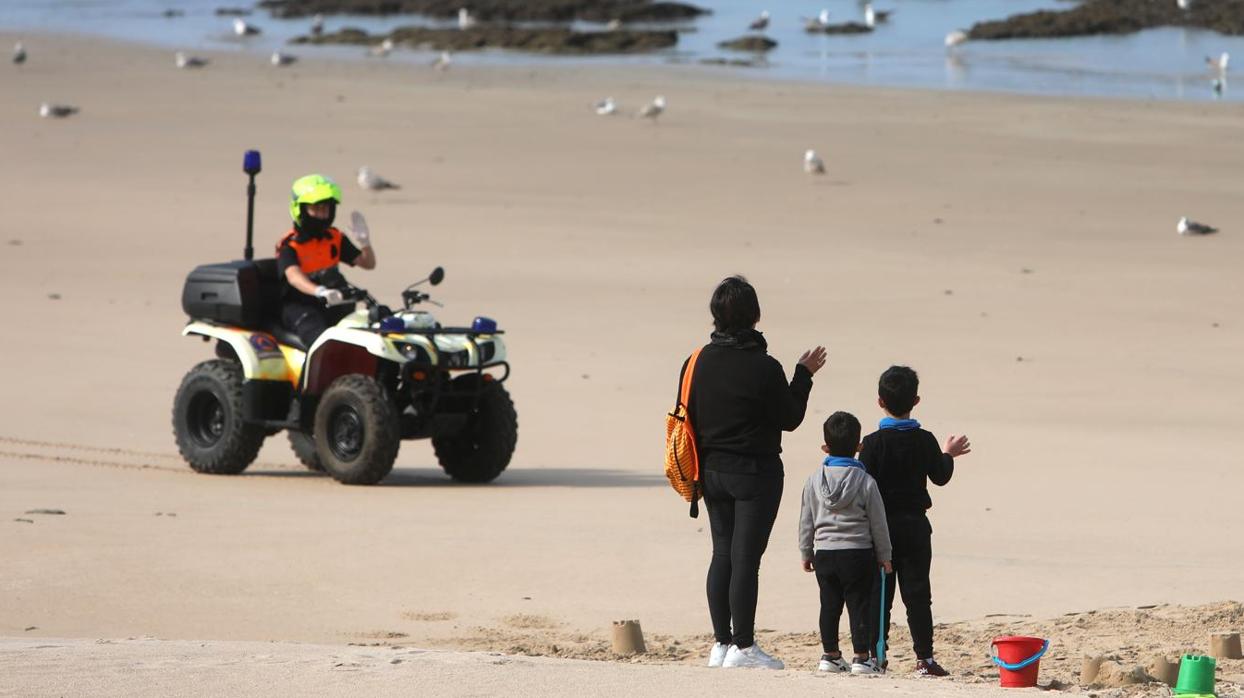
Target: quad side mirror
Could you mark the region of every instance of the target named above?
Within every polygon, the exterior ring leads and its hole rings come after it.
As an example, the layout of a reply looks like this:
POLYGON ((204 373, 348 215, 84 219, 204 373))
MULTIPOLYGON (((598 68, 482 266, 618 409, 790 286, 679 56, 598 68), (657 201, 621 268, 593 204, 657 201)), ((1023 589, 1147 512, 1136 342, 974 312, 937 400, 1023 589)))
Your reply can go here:
POLYGON ((444 279, 445 273, 443 267, 437 266, 431 273, 429 277, 429 282, 434 286, 439 285, 444 279))

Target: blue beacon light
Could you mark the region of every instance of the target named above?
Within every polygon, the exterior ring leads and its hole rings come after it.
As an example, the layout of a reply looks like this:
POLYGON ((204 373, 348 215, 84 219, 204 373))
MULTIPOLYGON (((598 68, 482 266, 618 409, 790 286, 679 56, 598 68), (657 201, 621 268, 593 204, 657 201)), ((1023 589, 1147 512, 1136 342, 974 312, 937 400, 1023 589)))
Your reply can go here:
POLYGON ((246 174, 253 175, 258 174, 262 168, 262 162, 260 152, 256 150, 247 150, 244 155, 244 164, 243 169, 246 174))
POLYGON ((481 334, 491 334, 497 332, 497 322, 490 318, 480 316, 473 319, 471 328, 473 332, 481 334))

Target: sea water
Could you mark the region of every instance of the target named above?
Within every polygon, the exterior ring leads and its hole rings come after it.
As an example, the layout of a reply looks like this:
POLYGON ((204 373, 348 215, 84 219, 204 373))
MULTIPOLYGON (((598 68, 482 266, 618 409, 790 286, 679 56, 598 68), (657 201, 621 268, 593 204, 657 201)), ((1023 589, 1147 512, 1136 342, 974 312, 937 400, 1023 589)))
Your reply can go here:
MULTIPOLYGON (((1230 37, 1203 30, 1159 28, 1130 35, 967 43, 949 51, 943 44, 947 33, 982 20, 999 19, 1015 13, 1069 7, 1065 0, 874 0, 875 9, 894 13, 871 34, 835 36, 805 33, 802 20, 828 8, 833 22, 863 21, 863 7, 858 0, 700 0, 713 14, 677 26, 683 30, 676 48, 639 56, 552 57, 500 51, 455 54, 456 64, 537 64, 574 62, 596 64, 697 64, 709 58, 754 59, 751 55, 718 49, 716 43, 746 34, 748 24, 767 8, 772 20, 764 34, 779 43, 757 67, 704 67, 759 79, 799 80, 885 86, 1170 100, 1236 100, 1244 98, 1244 76, 1237 94, 1226 79, 1221 92, 1213 90, 1214 73, 1206 67, 1205 58, 1229 51, 1244 64, 1244 37, 1230 37)), ((69 32, 145 42, 180 50, 230 50, 265 54, 286 46, 290 38, 308 32, 309 19, 278 20, 259 10, 245 19, 263 28, 263 35, 241 39, 232 34, 232 17, 216 15, 217 7, 253 7, 239 0, 0 0, 0 29, 10 32, 69 32), (167 9, 180 10, 182 16, 164 17, 167 9)), ((375 33, 408 24, 447 26, 453 24, 417 17, 329 16, 326 30, 349 25, 375 33)), ((363 58, 365 51, 358 46, 297 46, 295 53, 363 58)), ((398 50, 388 60, 429 63, 433 52, 398 50)), ((582 29, 602 28, 584 23, 582 29)))

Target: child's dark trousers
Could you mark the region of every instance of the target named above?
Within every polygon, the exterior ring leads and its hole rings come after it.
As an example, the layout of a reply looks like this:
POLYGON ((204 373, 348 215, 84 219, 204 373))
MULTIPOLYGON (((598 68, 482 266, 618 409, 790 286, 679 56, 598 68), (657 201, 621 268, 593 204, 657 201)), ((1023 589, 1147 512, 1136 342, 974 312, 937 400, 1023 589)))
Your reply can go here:
POLYGON ((878 578, 878 569, 874 550, 870 549, 820 550, 814 553, 814 568, 820 591, 820 609, 819 626, 824 653, 839 653, 839 623, 845 601, 848 613, 851 639, 854 652, 859 655, 867 655, 869 646, 870 634, 868 621, 870 604, 874 583, 878 578))
MULTIPOLYGON (((885 605, 887 622, 885 630, 888 648, 889 627, 896 585, 903 600, 916 659, 933 658, 933 630, 930 575, 931 561, 931 526, 925 513, 892 515, 888 520, 893 552, 893 574, 887 576, 885 605)), ((870 610, 875 617, 879 615, 879 588, 874 592, 870 610)), ((876 646, 877 634, 874 629, 870 643, 876 646)), ((876 628, 879 624, 875 622, 869 627, 876 628)))

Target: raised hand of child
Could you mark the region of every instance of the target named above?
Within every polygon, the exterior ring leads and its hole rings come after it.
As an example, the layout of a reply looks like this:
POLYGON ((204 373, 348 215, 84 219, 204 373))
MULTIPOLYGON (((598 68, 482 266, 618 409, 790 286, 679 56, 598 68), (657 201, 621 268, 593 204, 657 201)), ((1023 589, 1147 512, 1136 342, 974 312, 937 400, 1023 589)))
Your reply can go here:
POLYGON ((814 564, 812 560, 802 560, 802 570, 809 573, 814 572, 814 564))
POLYGON ((947 438, 944 449, 944 452, 952 457, 956 457, 967 454, 971 452, 971 446, 967 435, 951 435, 947 438))
POLYGON ((818 346, 813 349, 804 352, 797 363, 803 365, 813 376, 819 369, 823 367, 826 361, 827 355, 826 349, 822 346, 818 346))

